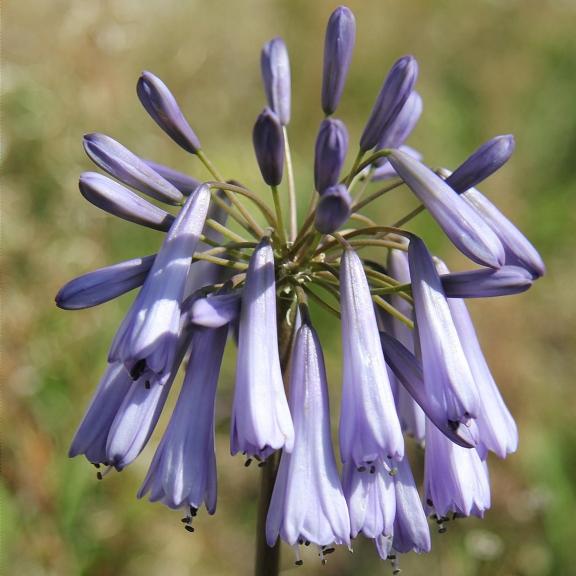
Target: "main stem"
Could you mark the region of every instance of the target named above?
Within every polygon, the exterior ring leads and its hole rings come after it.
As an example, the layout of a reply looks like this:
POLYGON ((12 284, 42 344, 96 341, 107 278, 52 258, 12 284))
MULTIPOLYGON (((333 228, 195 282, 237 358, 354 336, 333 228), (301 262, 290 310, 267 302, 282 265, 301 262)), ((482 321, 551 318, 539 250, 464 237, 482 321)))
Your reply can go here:
MULTIPOLYGON (((273 547, 268 546, 266 539, 266 521, 270 502, 276 478, 280 456, 279 453, 275 453, 267 459, 266 464, 262 467, 261 478, 261 488, 258 512, 256 542, 256 553, 255 576, 275 576, 279 575, 280 555, 280 543, 279 539, 273 547)), ((278 341, 281 367, 283 376, 286 383, 289 360, 291 354, 294 331, 295 309, 291 300, 280 298, 278 302, 277 318, 278 332, 278 341)))

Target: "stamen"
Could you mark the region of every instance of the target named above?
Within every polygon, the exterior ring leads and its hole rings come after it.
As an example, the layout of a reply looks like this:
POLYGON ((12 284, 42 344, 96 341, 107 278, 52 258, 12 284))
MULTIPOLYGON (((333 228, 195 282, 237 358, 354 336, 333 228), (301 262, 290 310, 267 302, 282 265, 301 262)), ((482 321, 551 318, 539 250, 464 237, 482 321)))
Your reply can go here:
POLYGON ((399 566, 399 561, 398 557, 394 554, 395 555, 390 555, 389 558, 391 560, 392 568, 392 572, 393 576, 398 576, 401 572, 401 570, 399 566))
POLYGON ((295 555, 295 559, 296 557, 294 564, 297 566, 301 566, 303 565, 303 561, 300 556, 300 551, 298 543, 297 545, 293 546, 293 548, 295 555))
POLYGON ((98 480, 102 480, 113 468, 113 466, 106 463, 103 464, 107 467, 102 472, 100 471, 97 472, 96 476, 98 480))
POLYGON ((324 556, 324 551, 323 547, 319 547, 319 554, 320 560, 322 565, 326 565, 327 561, 325 557, 324 556))
POLYGON ((194 527, 190 524, 186 524, 185 527, 186 530, 191 533, 195 532, 195 531, 194 527))
POLYGON ((247 459, 244 464, 245 467, 249 467, 252 462, 252 458, 247 458, 247 459))

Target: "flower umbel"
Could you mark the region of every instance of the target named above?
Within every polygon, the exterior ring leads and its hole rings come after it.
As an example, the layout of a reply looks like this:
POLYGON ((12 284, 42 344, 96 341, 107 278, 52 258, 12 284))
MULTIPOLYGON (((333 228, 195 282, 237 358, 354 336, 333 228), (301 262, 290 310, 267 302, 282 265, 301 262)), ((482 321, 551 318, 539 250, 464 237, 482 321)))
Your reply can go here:
POLYGON ((83 143, 90 158, 111 177, 87 171, 79 179, 83 197, 112 215, 165 234, 156 254, 131 259, 87 273, 67 283, 56 295, 57 306, 71 310, 97 306, 134 289, 140 288, 112 343, 106 369, 70 447, 69 456, 83 455, 99 469, 98 477, 126 467, 146 448, 184 364, 185 375, 176 404, 140 491, 172 508, 186 508, 184 524, 188 532, 202 503, 211 515, 216 509, 215 407, 219 377, 229 333, 237 343, 234 398, 230 413, 230 448, 262 468, 256 574, 277 575, 279 539, 294 547, 297 565, 303 564, 299 545, 316 544, 321 562, 341 544, 351 545, 359 535, 373 539, 380 557, 392 560, 394 573, 398 573, 398 554, 430 551, 430 534, 425 512, 433 516, 443 533, 446 514, 482 516, 491 503, 486 459, 490 450, 503 458, 517 449, 517 428, 488 367, 464 299, 509 295, 527 291, 546 270, 534 246, 475 186, 505 164, 514 150, 513 136, 498 136, 483 145, 452 173, 424 165, 421 153, 405 144, 423 111, 422 98, 415 90, 419 66, 412 55, 399 59, 388 73, 346 172, 349 137, 344 121, 332 117, 342 98, 356 38, 356 22, 350 9, 340 6, 331 16, 326 33, 321 99, 323 115, 308 173, 312 192, 306 217, 298 223, 297 194, 288 134, 292 100, 288 49, 281 37, 269 41, 261 52, 261 69, 268 106, 255 122, 252 140, 263 183, 256 191, 223 176, 209 158, 172 93, 158 77, 145 71, 137 82, 138 97, 154 121, 174 142, 196 157, 210 175, 191 175, 140 157, 106 135, 88 134, 83 143), (342 382, 338 437, 343 471, 340 479, 333 450, 328 381, 320 340, 314 326, 317 305, 341 322, 342 382), (450 272, 427 248, 424 240, 403 226, 427 209, 455 247, 481 268, 450 272), (423 204, 397 222, 375 223, 372 204, 404 183, 423 204), (410 436, 424 447, 424 508, 408 459, 410 436), (152 204, 142 193, 163 204, 152 204))

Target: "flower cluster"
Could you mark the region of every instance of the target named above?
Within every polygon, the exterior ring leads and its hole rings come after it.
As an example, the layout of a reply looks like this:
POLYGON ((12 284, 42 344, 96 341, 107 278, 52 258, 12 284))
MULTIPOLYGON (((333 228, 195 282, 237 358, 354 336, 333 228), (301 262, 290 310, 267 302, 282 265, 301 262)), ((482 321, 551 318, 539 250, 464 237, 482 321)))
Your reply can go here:
POLYGON ((355 18, 349 9, 341 6, 331 15, 326 32, 321 103, 325 116, 319 127, 314 160, 314 195, 306 219, 298 226, 292 162, 288 139, 291 105, 289 57, 283 39, 275 38, 262 49, 262 74, 268 105, 254 123, 253 144, 263 180, 271 189, 273 208, 259 194, 219 175, 166 84, 147 71, 137 83, 137 96, 154 121, 175 142, 203 163, 213 180, 202 182, 160 164, 142 159, 108 136, 92 133, 83 138, 87 155, 111 177, 89 171, 80 176, 80 192, 92 203, 115 216, 166 233, 158 254, 139 257, 85 274, 62 287, 55 300, 62 309, 81 309, 101 304, 131 290, 140 288, 110 347, 107 368, 73 440, 69 456, 83 455, 98 468, 100 478, 111 469, 122 470, 142 452, 155 428, 181 365, 186 373, 171 417, 138 495, 187 511, 185 527, 193 532, 192 519, 202 505, 213 515, 217 499, 214 408, 221 363, 229 333, 237 344, 236 382, 231 417, 230 449, 276 474, 264 533, 270 547, 280 538, 296 549, 296 564, 301 564, 298 545, 315 543, 321 557, 362 534, 374 541, 383 559, 411 551, 425 552, 430 549, 429 515, 443 529, 449 516, 482 516, 491 504, 486 455, 491 452, 502 458, 517 449, 517 430, 485 360, 464 300, 525 292, 546 270, 540 257, 528 240, 475 186, 502 166, 515 150, 513 136, 499 136, 484 144, 453 172, 427 168, 418 152, 404 144, 422 113, 422 99, 415 89, 419 66, 412 56, 401 57, 389 71, 360 139, 350 171, 342 175, 350 140, 345 123, 333 116, 341 99, 355 43, 355 18), (321 343, 312 322, 309 301, 320 305, 342 320, 342 387, 339 423, 339 469, 332 444, 328 385, 321 343), (453 273, 428 250, 423 240, 402 226, 426 209, 456 248, 480 267, 453 273), (422 204, 400 221, 381 226, 361 211, 390 191, 405 186, 422 204), (418 493, 405 446, 405 436, 425 447, 423 500, 418 493), (360 252, 371 247, 381 254, 378 260, 361 258, 360 252), (287 172, 287 202, 279 190, 287 172))

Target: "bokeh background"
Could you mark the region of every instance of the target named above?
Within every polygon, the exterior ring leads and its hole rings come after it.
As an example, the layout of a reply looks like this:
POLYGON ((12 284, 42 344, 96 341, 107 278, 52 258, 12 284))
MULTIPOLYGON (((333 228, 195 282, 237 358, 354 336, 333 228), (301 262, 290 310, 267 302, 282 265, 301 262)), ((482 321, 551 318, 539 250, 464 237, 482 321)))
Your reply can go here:
MULTIPOLYGON (((273 36, 283 35, 290 49, 293 79, 293 119, 290 130, 300 197, 305 205, 311 191, 313 142, 321 116, 319 97, 324 27, 335 1, 179 0, 21 0, 5 3, 3 22, 3 282, 2 523, 3 574, 34 575, 250 575, 252 570, 258 471, 229 456, 227 433, 233 378, 234 349, 228 349, 218 400, 219 510, 214 518, 201 513, 194 536, 182 530, 178 513, 135 498, 159 435, 129 469, 99 482, 87 462, 67 459, 67 447, 104 367, 108 344, 133 294, 93 310, 61 312, 52 303, 59 286, 77 274, 123 259, 156 251, 161 235, 112 218, 83 201, 76 187, 79 173, 92 167, 80 147, 83 133, 105 131, 142 156, 154 158, 203 178, 207 176, 198 163, 170 141, 145 114, 135 95, 135 81, 145 68, 164 78, 177 96, 206 150, 222 171, 264 194, 251 147, 251 126, 264 103, 259 74, 259 47, 273 36)), ((405 574, 454 575, 523 575, 573 574, 576 563, 576 394, 574 385, 576 317, 574 250, 576 225, 576 0, 350 0, 358 25, 357 49, 339 115, 349 126, 352 143, 357 140, 388 67, 403 53, 414 53, 422 68, 418 86, 426 111, 410 143, 423 151, 429 165, 454 167, 482 142, 496 134, 514 133, 518 149, 509 164, 481 187, 531 238, 547 262, 549 274, 524 295, 470 304, 486 354, 520 427, 520 451, 504 462, 491 460, 493 505, 485 519, 451 522, 447 535, 435 535, 431 555, 401 559, 405 574)), ((357 543, 353 555, 339 549, 322 568, 311 553, 297 574, 390 574, 370 543, 357 543)), ((339 374, 339 327, 319 310, 314 312, 325 347, 333 391, 333 422, 337 421, 339 374)), ((371 217, 388 224, 416 204, 405 189, 385 197, 371 209, 371 217)), ((412 226, 456 269, 467 265, 424 215, 412 226)), ((283 571, 296 573, 290 549, 284 549, 283 571)))

